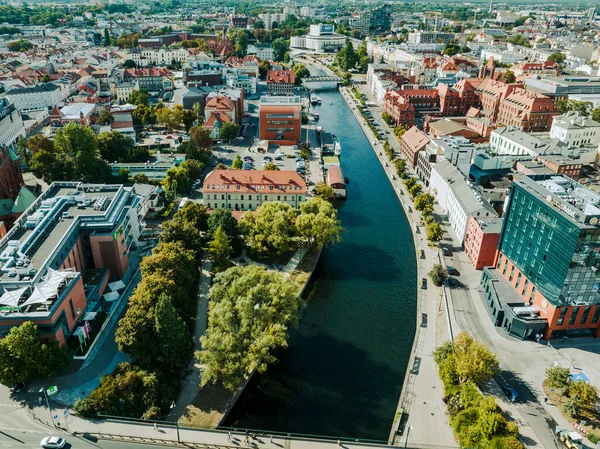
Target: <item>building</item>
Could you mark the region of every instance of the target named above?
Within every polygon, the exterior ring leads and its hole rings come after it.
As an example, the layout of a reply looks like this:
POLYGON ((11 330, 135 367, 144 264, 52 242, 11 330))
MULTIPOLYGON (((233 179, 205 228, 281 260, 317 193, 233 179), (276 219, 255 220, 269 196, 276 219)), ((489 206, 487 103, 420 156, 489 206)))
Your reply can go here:
POLYGON ((225 67, 223 63, 211 60, 198 60, 187 62, 183 65, 183 72, 184 84, 188 87, 218 86, 223 84, 223 74, 225 67))
POLYGON ((249 75, 245 73, 228 73, 226 76, 226 84, 230 87, 239 89, 243 90, 246 95, 254 95, 257 90, 257 78, 249 75))
POLYGON ((416 168, 418 153, 424 150, 427 145, 430 141, 427 135, 415 126, 414 126, 404 133, 400 139, 400 149, 403 156, 411 167, 416 168))
POLYGON ((124 83, 119 83, 115 85, 115 89, 116 97, 117 101, 122 104, 127 103, 129 97, 134 90, 139 90, 140 88, 138 82, 122 82, 124 83))
POLYGON ((350 27, 358 30, 362 33, 366 35, 373 33, 379 33, 391 30, 392 17, 391 19, 392 11, 392 6, 388 4, 384 4, 384 5, 374 8, 367 9, 366 11, 362 11, 357 16, 350 18, 349 23, 350 27))
POLYGON ((244 90, 242 89, 230 87, 225 87, 210 93, 206 96, 206 103, 204 108, 205 112, 205 118, 207 123, 212 112, 217 112, 225 110, 232 121, 238 124, 242 123, 245 110, 245 101, 244 90))
POLYGON ((231 170, 214 170, 206 176, 203 186, 203 199, 205 207, 209 209, 226 208, 236 211, 253 211, 266 202, 281 202, 290 205, 297 210, 306 199, 306 184, 303 178, 294 171, 275 171, 255 170, 251 171, 231 170))
POLYGON ((125 69, 124 74, 126 81, 137 83, 140 89, 145 89, 152 92, 167 90, 171 90, 173 84, 171 72, 164 68, 140 68, 138 69, 125 69))
POLYGON ((469 216, 463 245, 465 253, 476 270, 481 270, 487 266, 492 266, 494 263, 502 222, 500 218, 478 219, 472 216, 469 216))
POLYGON ((74 123, 89 127, 92 123, 91 119, 95 109, 95 104, 85 103, 72 103, 60 109, 60 111, 56 106, 50 113, 50 124, 57 126, 62 126, 68 123, 74 123))
POLYGON ((600 259, 600 195, 563 175, 531 175, 516 177, 512 185, 500 236, 495 264, 485 268, 481 281, 485 299, 495 325, 504 328, 509 334, 525 339, 540 334, 546 339, 571 335, 592 335, 600 338, 600 286, 597 269, 600 259))
POLYGON ((259 127, 259 132, 260 140, 267 140, 271 143, 277 143, 283 145, 293 145, 300 141, 301 133, 301 119, 302 99, 298 96, 264 96, 260 98, 259 115, 260 120, 259 127))
POLYGON ((215 92, 215 88, 210 86, 203 87, 199 87, 195 88, 187 87, 180 88, 173 91, 172 103, 181 105, 184 109, 191 110, 194 104, 199 103, 203 109, 206 103, 206 99, 211 93, 215 92))
POLYGON ((531 92, 545 95, 554 99, 565 99, 569 98, 573 95, 577 95, 582 101, 587 101, 588 96, 596 96, 600 94, 600 76, 570 75, 551 77, 529 77, 524 80, 525 89, 531 92))
POLYGON ((142 47, 139 49, 129 49, 118 52, 122 62, 129 60, 133 61, 137 67, 146 67, 152 65, 161 65, 159 66, 171 65, 185 61, 189 56, 189 51, 185 48, 152 48, 142 47))
POLYGON ((486 219, 498 217, 496 212, 483 196, 481 192, 471 187, 460 170, 445 158, 432 165, 430 180, 430 191, 433 192, 439 205, 447 217, 448 221, 458 240, 463 244, 466 233, 468 218, 472 216, 477 219, 486 219))
POLYGON ((25 127, 22 118, 21 112, 6 98, 2 98, 0 101, 0 148, 5 147, 13 151, 17 149, 16 145, 18 138, 26 136, 25 127))
POLYGON ((264 46, 250 45, 247 50, 249 55, 254 55, 262 61, 263 60, 272 61, 274 58, 274 52, 272 47, 268 46, 264 46))
POLYGON ((414 126, 416 114, 415 107, 411 102, 409 97, 401 93, 404 91, 393 90, 391 91, 387 91, 384 96, 383 107, 384 111, 390 114, 394 120, 396 126, 400 125, 407 129, 414 126))
POLYGON ((553 153, 550 143, 530 134, 518 129, 507 127, 502 127, 492 131, 490 138, 490 148, 492 152, 502 155, 510 155, 515 156, 526 155, 534 157, 541 153, 553 153))
POLYGON ((6 96, 10 102, 14 104, 19 111, 26 111, 44 109, 50 110, 59 105, 62 101, 62 96, 60 88, 56 84, 50 83, 44 83, 31 87, 17 88, 6 92, 6 96))
POLYGON ((302 36, 291 36, 290 41, 290 48, 293 50, 305 50, 316 53, 333 53, 344 47, 346 42, 347 37, 346 36, 334 33, 334 25, 330 24, 312 24, 310 28, 309 34, 302 36))
POLYGON ((527 132, 538 132, 549 131, 554 117, 560 114, 559 113, 554 102, 550 97, 526 91, 525 89, 517 88, 500 100, 498 111, 497 122, 506 126, 512 126, 527 132))
POLYGON ((450 33, 431 31, 416 31, 408 33, 408 37, 407 40, 409 44, 433 44, 437 43, 445 44, 456 37, 454 33, 450 33))
POLYGON ((0 254, 4 263, 0 278, 3 294, 0 299, 0 333, 5 334, 13 327, 30 320, 37 325, 42 338, 57 340, 64 345, 88 313, 98 310, 103 293, 109 280, 120 280, 137 268, 130 266, 129 254, 144 225, 139 213, 141 198, 132 189, 119 185, 90 185, 77 182, 55 182, 21 215, 12 228, 0 241, 0 254))
POLYGON ((510 67, 516 77, 523 77, 531 75, 542 76, 557 76, 560 74, 560 70, 558 64, 554 62, 550 61, 540 62, 535 62, 523 61, 510 67))
POLYGON ((294 95, 295 79, 295 73, 291 70, 269 70, 266 77, 267 93, 271 95, 294 95))
POLYGON ((600 124, 588 117, 584 116, 579 113, 570 111, 565 114, 554 117, 550 131, 550 137, 555 138, 571 147, 575 147, 592 146, 597 147, 600 143, 600 124))

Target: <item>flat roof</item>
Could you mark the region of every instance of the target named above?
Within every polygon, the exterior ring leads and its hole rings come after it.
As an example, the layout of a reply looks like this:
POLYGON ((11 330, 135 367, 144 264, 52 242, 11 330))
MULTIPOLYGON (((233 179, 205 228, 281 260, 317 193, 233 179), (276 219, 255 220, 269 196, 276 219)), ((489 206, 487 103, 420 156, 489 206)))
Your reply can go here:
POLYGON ((260 97, 260 104, 271 105, 301 105, 302 101, 301 96, 280 96, 264 95, 260 97))

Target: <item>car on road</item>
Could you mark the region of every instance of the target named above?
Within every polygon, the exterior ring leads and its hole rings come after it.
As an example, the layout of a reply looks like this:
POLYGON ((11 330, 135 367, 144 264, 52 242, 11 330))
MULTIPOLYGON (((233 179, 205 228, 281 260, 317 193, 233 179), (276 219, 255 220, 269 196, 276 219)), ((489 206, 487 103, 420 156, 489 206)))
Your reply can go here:
POLYGON ((456 284, 456 279, 454 277, 450 276, 448 279, 448 283, 450 287, 455 287, 457 283, 456 284))
POLYGON ((442 247, 442 249, 443 255, 447 257, 451 255, 449 249, 446 247, 442 247))
POLYGON ((42 440, 40 444, 42 448, 51 449, 59 449, 64 448, 66 444, 66 440, 64 438, 53 436, 49 437, 46 437, 42 440))
POLYGON ((447 267, 447 271, 448 275, 452 275, 454 272, 454 270, 453 266, 449 265, 447 267))
POLYGON ((13 393, 18 393, 24 390, 26 386, 24 382, 18 382, 14 385, 13 389, 13 393))
POLYGON ((427 280, 426 278, 422 278, 422 282, 421 287, 423 289, 427 289, 427 280))
POLYGON ((507 387, 502 387, 502 390, 506 395, 511 402, 515 402, 518 398, 518 393, 513 388, 507 387))

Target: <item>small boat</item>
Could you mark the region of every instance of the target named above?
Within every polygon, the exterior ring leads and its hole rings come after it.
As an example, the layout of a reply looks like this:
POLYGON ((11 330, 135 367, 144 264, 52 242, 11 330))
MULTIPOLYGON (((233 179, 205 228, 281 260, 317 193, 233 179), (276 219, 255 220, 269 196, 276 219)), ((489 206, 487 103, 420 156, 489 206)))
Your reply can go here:
POLYGON ((313 117, 315 121, 318 121, 319 119, 319 114, 315 113, 313 113, 313 117))
POLYGON ((348 177, 344 177, 344 180, 345 184, 349 184, 349 179, 348 177))
POLYGON ((313 105, 318 105, 320 100, 319 97, 314 94, 311 94, 310 97, 310 103, 313 105))

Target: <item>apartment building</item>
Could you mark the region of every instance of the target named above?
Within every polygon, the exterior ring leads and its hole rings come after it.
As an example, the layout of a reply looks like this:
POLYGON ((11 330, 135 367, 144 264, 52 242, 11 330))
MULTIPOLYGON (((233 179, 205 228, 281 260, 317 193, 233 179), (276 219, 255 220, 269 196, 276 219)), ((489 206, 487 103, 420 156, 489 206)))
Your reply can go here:
POLYGON ((266 77, 267 91, 268 95, 294 95, 295 77, 295 73, 291 70, 269 70, 266 77))
POLYGON ((306 199, 306 184, 303 178, 294 171, 255 170, 251 171, 231 170, 214 170, 207 175, 204 181, 203 188, 204 205, 209 209, 226 208, 236 211, 250 211, 255 210, 266 202, 281 202, 290 205, 297 210, 306 199))
POLYGON ((472 265, 477 270, 482 270, 484 267, 493 265, 494 262, 502 224, 501 219, 496 217, 485 219, 479 219, 469 215, 465 234, 463 246, 465 254, 468 258, 472 265))
POLYGON ((554 117, 550 130, 550 137, 555 138, 569 146, 575 147, 592 146, 597 147, 600 143, 600 124, 592 119, 577 112, 570 111, 565 114, 554 117))
POLYGON ((600 195, 564 175, 541 175, 517 176, 513 182, 505 213, 494 266, 484 268, 481 283, 485 300, 495 325, 503 328, 511 335, 524 339, 533 338, 539 333, 547 340, 553 337, 584 335, 600 337, 600 285, 597 269, 600 259, 600 195))
POLYGON ((429 137, 423 131, 419 130, 416 126, 412 126, 409 130, 404 133, 400 139, 400 150, 409 165, 413 168, 415 168, 417 164, 418 153, 424 150, 430 141, 429 137))
POLYGON ((517 88, 500 100, 498 111, 497 123, 507 126, 512 126, 527 132, 538 132, 549 131, 552 125, 553 117, 560 114, 557 109, 552 99, 546 96, 526 91, 525 89, 517 88))
POLYGON ((45 109, 50 110, 62 102, 62 96, 61 89, 56 84, 50 83, 44 83, 31 87, 16 88, 6 92, 6 96, 11 103, 20 111, 27 111, 45 109))

